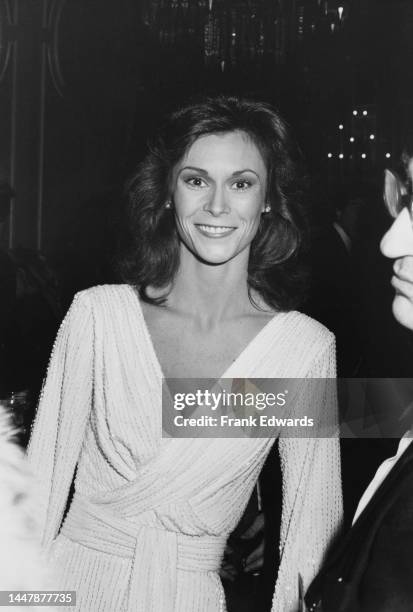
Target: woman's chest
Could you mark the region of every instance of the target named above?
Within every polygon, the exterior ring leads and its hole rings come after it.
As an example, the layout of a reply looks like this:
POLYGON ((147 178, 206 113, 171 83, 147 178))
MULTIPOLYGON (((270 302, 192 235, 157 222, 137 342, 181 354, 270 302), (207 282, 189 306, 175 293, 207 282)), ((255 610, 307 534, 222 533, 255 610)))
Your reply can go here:
POLYGON ((166 317, 157 321, 149 321, 148 326, 153 350, 162 370, 163 375, 167 378, 219 378, 223 376, 234 362, 257 349, 263 328, 271 317, 251 317, 245 320, 231 321, 210 330, 199 330, 185 321, 170 320, 166 317))
POLYGON ((243 338, 223 330, 218 333, 196 333, 184 327, 172 329, 159 329, 152 331, 151 335, 155 351, 164 376, 168 378, 220 378, 237 358, 243 350, 243 338))

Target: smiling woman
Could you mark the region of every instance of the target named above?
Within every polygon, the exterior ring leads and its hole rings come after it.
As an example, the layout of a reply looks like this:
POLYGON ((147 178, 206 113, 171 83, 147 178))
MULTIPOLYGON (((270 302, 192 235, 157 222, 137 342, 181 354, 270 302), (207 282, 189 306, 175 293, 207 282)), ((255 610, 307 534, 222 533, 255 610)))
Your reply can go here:
MULTIPOLYGON (((173 180, 173 199, 178 233, 183 244, 203 261, 217 264, 227 262, 244 251, 243 257, 248 264, 250 245, 256 234, 265 210, 265 195, 267 176, 265 164, 257 147, 244 132, 237 131, 218 135, 209 135, 199 138, 190 148, 175 170, 173 180)), ((185 256, 185 249, 180 250, 180 264, 185 256)))
POLYGON ((301 154, 285 123, 272 107, 261 102, 228 97, 216 97, 185 107, 170 116, 150 145, 149 152, 128 184, 129 206, 127 227, 128 237, 123 239, 124 247, 119 266, 121 276, 125 281, 137 285, 142 300, 159 304, 163 302, 183 256, 183 245, 190 249, 201 248, 197 256, 218 257, 209 263, 219 263, 221 256, 230 258, 247 247, 243 255, 248 264, 248 285, 250 292, 258 291, 269 306, 278 310, 288 310, 301 303, 306 286, 306 275, 301 256, 307 237, 306 215, 303 201, 306 181, 301 154), (212 236, 230 238, 213 245, 199 239, 212 236), (148 286, 166 290, 154 297, 147 292, 148 286), (185 207, 185 221, 179 212, 185 207))
MULTIPOLYGON (((44 499, 43 541, 62 573, 61 590, 76 590, 79 609, 91 612, 224 612, 226 607, 219 571, 227 539, 242 515, 274 438, 162 439, 162 378, 186 379, 327 378, 335 376, 334 337, 324 326, 290 309, 301 301, 302 279, 299 254, 303 243, 302 182, 298 152, 282 120, 272 108, 259 102, 220 97, 189 106, 174 114, 163 127, 129 185, 129 226, 131 241, 120 266, 125 284, 96 287, 78 294, 58 333, 29 448, 30 461, 44 499), (75 469, 75 494, 65 520, 61 522, 75 469)), ((280 529, 280 560, 272 612, 295 612, 299 602, 298 576, 305 588, 311 581, 340 522, 342 505, 338 438, 323 438, 322 422, 337 423, 336 394, 322 391, 308 397, 298 393, 281 416, 299 420, 304 415, 314 420, 311 438, 291 438, 281 423, 270 432, 278 438, 283 480, 283 505, 280 529)))

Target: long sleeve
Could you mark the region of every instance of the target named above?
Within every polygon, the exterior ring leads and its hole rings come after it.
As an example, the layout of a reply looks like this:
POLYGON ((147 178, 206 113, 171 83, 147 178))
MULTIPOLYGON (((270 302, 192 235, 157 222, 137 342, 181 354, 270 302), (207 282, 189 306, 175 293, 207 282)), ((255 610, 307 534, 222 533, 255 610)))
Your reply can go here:
MULTIPOLYGON (((335 385, 327 380, 325 385, 314 380, 314 393, 310 393, 310 397, 303 397, 303 404, 294 409, 300 416, 312 408, 316 428, 305 438, 280 437, 279 444, 283 484, 283 501, 280 540, 280 564, 277 582, 273 599, 272 612, 295 612, 298 608, 298 575, 301 574, 305 591, 317 572, 332 540, 340 528, 342 519, 342 497, 339 442, 338 435, 338 412, 335 385), (322 437, 321 423, 329 423, 330 437, 322 437), (336 432, 331 436, 331 426, 336 432)), ((336 375, 335 366, 335 350, 334 337, 330 336, 329 341, 308 374, 308 378, 319 379, 334 379, 336 375)), ((311 380, 305 390, 311 388, 311 380)))
POLYGON ((75 469, 80 453, 92 399, 93 383, 93 322, 92 309, 86 294, 79 293, 75 298, 60 328, 54 345, 35 420, 28 448, 28 456, 30 467, 36 478, 42 500, 41 519, 42 543, 47 550, 57 535, 60 527, 75 469))

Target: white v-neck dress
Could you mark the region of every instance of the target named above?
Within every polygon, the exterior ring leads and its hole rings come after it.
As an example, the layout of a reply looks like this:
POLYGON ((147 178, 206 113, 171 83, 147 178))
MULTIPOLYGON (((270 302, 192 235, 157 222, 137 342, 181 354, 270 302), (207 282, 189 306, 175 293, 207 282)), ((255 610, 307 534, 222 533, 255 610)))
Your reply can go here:
MULTIPOLYGON (((218 573, 227 537, 240 518, 274 439, 168 439, 161 436, 161 371, 135 290, 128 285, 106 285, 78 293, 61 326, 54 347, 29 446, 29 460, 38 480, 44 502, 42 518, 44 547, 61 571, 60 589, 77 591, 77 612, 224 612, 225 600, 218 573), (63 516, 75 470, 75 492, 67 517, 63 516)), ((273 601, 273 612, 295 612, 298 599, 298 572, 302 575, 305 588, 317 572, 328 545, 341 523, 342 505, 338 438, 298 439, 284 437, 281 430, 279 443, 283 480, 283 500, 281 534, 281 561, 273 601)), ((298 312, 278 313, 257 335, 225 373, 225 378, 335 377, 334 337, 325 327, 298 312)), ((328 409, 336 419, 334 397, 327 397, 313 407, 315 419, 328 409)))

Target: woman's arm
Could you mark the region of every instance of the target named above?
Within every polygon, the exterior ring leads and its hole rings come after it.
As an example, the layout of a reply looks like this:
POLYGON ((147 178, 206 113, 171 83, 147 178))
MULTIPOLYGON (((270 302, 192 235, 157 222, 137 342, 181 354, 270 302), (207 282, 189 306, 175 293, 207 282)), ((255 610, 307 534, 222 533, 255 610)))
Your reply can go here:
POLYGON ((342 499, 337 400, 334 380, 319 381, 315 379, 335 379, 335 348, 334 337, 330 336, 328 341, 304 383, 305 392, 302 396, 302 404, 295 407, 293 411, 298 416, 306 415, 314 419, 314 426, 309 432, 307 437, 296 438, 280 436, 279 445, 283 484, 283 502, 280 541, 280 566, 273 601, 272 612, 295 612, 298 608, 298 582, 300 573, 303 580, 304 592, 317 572, 329 546, 341 526, 342 516, 342 499), (330 437, 319 437, 323 434, 327 435, 327 430, 330 437))
POLYGON ((93 323, 92 310, 87 296, 84 291, 76 296, 59 330, 53 349, 47 374, 42 391, 28 449, 29 464, 37 480, 42 501, 41 516, 42 541, 43 545, 47 550, 58 533, 81 448, 92 399, 93 381, 93 323))

